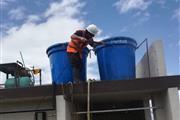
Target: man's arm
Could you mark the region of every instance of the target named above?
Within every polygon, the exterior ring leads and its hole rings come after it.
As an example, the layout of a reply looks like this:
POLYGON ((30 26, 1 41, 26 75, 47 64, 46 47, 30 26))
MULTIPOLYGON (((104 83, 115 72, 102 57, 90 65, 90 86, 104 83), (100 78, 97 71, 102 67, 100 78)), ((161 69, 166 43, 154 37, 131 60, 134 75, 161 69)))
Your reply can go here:
POLYGON ((86 38, 82 37, 82 33, 83 35, 82 31, 79 30, 77 31, 72 35, 71 34, 71 39, 77 39, 83 42, 86 42, 88 40, 86 38))
POLYGON ((100 41, 94 41, 93 39, 89 39, 91 40, 88 40, 89 45, 92 47, 96 47, 96 46, 104 44, 104 42, 100 41))
POLYGON ((86 42, 88 40, 86 38, 78 36, 78 35, 73 34, 72 36, 71 34, 71 39, 77 39, 83 42, 86 42))

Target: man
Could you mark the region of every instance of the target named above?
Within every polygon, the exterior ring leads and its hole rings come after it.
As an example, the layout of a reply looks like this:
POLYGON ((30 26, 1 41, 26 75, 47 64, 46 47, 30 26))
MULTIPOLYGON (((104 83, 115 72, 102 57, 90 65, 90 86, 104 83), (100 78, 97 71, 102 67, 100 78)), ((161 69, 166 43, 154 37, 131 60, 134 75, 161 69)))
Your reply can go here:
POLYGON ((86 29, 82 30, 78 30, 72 35, 71 36, 71 40, 68 44, 67 51, 71 66, 72 66, 73 78, 73 82, 78 83, 80 83, 82 81, 81 78, 82 62, 82 52, 85 47, 87 47, 88 44, 92 46, 93 47, 97 46, 98 45, 104 43, 102 42, 97 42, 93 40, 93 38, 98 32, 99 31, 96 25, 93 24, 89 25, 86 29))

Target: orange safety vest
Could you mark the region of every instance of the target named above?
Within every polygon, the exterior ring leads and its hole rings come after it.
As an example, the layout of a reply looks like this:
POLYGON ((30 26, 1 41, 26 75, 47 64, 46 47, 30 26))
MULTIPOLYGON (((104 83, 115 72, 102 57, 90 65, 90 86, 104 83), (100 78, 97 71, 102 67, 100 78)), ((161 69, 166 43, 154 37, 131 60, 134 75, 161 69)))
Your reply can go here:
MULTIPOLYGON (((78 53, 82 54, 82 50, 86 47, 88 43, 86 42, 82 42, 81 40, 75 39, 71 39, 71 40, 68 44, 67 48, 67 52, 74 53, 80 52, 78 53)), ((85 31, 82 30, 83 34, 83 37, 85 37, 85 31)))

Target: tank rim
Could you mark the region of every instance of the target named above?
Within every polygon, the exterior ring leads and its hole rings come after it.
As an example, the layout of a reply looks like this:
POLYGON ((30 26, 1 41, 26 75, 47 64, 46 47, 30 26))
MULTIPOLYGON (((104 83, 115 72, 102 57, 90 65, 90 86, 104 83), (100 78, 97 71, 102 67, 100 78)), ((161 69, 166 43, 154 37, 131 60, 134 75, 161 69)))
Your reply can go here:
POLYGON ((47 48, 46 52, 47 56, 51 50, 52 49, 61 45, 67 45, 69 43, 67 42, 63 43, 57 43, 52 45, 47 48))
MULTIPOLYGON (((102 41, 106 43, 107 42, 112 41, 123 40, 127 40, 127 43, 110 43, 112 46, 112 44, 116 45, 120 44, 124 45, 122 44, 126 45, 130 45, 134 47, 135 49, 137 47, 137 43, 136 40, 133 39, 133 38, 121 36, 117 36, 119 37, 113 37, 107 38, 103 40, 102 41)), ((100 45, 95 48, 95 52, 100 49, 108 46, 103 45, 100 45)))
MULTIPOLYGON (((48 47, 46 51, 46 53, 48 55, 48 58, 53 53, 59 51, 65 50, 66 48, 61 48, 59 46, 64 45, 67 46, 68 45, 68 42, 65 42, 65 43, 57 43, 57 44, 52 45, 52 46, 48 47), (57 47, 58 49, 55 49, 57 47), (58 47, 59 47, 59 48, 58 47), (54 49, 54 50, 53 49, 54 49)), ((87 55, 89 53, 90 50, 86 47, 85 50, 87 52, 87 55)))

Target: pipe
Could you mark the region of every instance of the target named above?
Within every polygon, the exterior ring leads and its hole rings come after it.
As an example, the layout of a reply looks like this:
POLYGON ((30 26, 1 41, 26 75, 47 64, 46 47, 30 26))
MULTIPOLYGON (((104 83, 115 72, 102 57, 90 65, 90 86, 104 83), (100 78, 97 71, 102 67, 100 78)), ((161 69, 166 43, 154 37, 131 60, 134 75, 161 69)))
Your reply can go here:
POLYGON ((20 54, 23 64, 24 69, 26 67, 25 64, 22 53, 20 50, 20 54))
POLYGON ((87 97, 87 120, 90 120, 90 80, 88 80, 88 88, 87 92, 88 90, 87 97))
POLYGON ((145 39, 146 43, 146 48, 147 56, 148 68, 148 77, 150 78, 151 77, 150 66, 149 54, 148 45, 148 39, 147 38, 145 39))
POLYGON ((32 112, 40 112, 47 111, 51 111, 56 110, 54 108, 51 108, 47 109, 41 109, 37 110, 37 109, 28 110, 24 110, 14 111, 10 111, 0 112, 0 114, 6 114, 19 113, 32 112))
MULTIPOLYGON (((139 108, 130 108, 120 109, 116 109, 104 110, 100 110, 90 111, 88 112, 92 114, 97 113, 106 113, 115 112, 119 112, 132 111, 139 111, 144 110, 157 109, 162 109, 159 107, 141 107, 139 108)), ((74 112, 73 114, 79 115, 82 114, 87 114, 87 112, 85 111, 81 111, 83 112, 74 112)))
POLYGON ((42 79, 41 68, 40 70, 39 77, 40 87, 42 84, 42 79))
POLYGON ((147 38, 141 42, 136 48, 137 50, 140 46, 141 48, 141 46, 147 39, 147 38))

